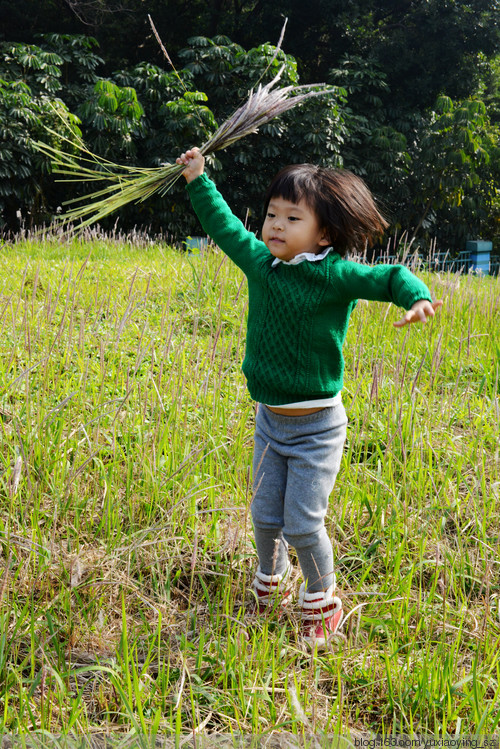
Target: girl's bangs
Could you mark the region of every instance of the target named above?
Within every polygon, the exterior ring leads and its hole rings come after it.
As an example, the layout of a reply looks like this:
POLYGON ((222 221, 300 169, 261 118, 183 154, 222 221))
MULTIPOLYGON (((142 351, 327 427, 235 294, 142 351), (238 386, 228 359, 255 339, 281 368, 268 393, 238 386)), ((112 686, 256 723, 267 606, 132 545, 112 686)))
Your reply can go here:
POLYGON ((304 199, 309 205, 314 205, 314 201, 313 197, 316 191, 316 187, 311 170, 316 168, 309 165, 291 165, 281 170, 275 177, 269 186, 266 192, 264 204, 265 211, 273 198, 279 197, 296 204, 304 199))

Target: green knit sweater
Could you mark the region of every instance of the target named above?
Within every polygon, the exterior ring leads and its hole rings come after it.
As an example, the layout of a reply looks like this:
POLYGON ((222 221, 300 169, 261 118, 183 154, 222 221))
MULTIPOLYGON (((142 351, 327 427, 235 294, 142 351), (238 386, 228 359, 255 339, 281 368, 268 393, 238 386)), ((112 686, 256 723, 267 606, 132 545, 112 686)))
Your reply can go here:
POLYGON ((344 364, 342 350, 350 316, 359 298, 390 302, 407 309, 420 299, 432 300, 428 288, 403 265, 377 265, 373 267, 345 260, 332 250, 323 260, 290 265, 282 262, 272 267, 274 258, 265 245, 235 217, 211 180, 204 174, 186 185, 192 204, 205 231, 214 241, 241 269, 247 277, 249 294, 246 349, 243 370, 251 397, 257 401, 276 406, 288 403, 333 397, 342 389, 344 364))

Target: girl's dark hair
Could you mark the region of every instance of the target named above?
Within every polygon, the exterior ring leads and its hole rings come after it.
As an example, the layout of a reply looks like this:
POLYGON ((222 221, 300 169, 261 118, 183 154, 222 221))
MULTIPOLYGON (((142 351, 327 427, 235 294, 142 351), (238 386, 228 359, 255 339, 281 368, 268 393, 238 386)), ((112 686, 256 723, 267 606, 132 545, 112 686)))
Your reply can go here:
POLYGON ((378 210, 371 192, 362 179, 347 170, 326 168, 309 164, 294 164, 283 168, 273 179, 266 191, 264 209, 266 214, 270 200, 277 197, 296 203, 303 199, 310 209, 314 211, 320 224, 321 229, 325 229, 329 240, 339 254, 344 255, 349 251, 364 250, 366 246, 371 246, 389 225, 378 210))

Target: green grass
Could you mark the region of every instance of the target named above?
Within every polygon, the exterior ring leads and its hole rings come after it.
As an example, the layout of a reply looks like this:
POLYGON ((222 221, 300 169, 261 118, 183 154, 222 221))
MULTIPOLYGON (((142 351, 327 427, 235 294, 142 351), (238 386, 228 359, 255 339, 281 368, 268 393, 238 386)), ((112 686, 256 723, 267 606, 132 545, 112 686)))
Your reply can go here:
POLYGON ((343 733, 347 731, 492 734, 500 722, 500 464, 500 279, 443 275, 424 276, 435 296, 446 303, 433 323, 399 331, 391 326, 399 311, 386 305, 360 303, 353 316, 346 345, 345 403, 350 422, 342 469, 332 496, 328 524, 336 549, 338 583, 348 616, 343 639, 315 658, 301 651, 295 614, 279 622, 271 616, 253 624, 243 613, 256 563, 249 516, 253 411, 240 369, 244 348, 246 289, 241 274, 217 251, 192 260, 158 243, 32 241, 28 239, 0 248, 0 729, 12 732, 134 732, 147 737, 185 733, 343 733))

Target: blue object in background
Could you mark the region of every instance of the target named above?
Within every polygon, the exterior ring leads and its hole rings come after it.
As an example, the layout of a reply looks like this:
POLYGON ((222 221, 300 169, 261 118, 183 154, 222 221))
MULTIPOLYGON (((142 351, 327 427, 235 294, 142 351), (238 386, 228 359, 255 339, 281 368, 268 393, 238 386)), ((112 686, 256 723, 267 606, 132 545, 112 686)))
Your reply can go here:
POLYGON ((466 242, 466 248, 470 253, 470 266, 471 270, 485 274, 489 274, 490 270, 490 259, 492 248, 492 241, 475 240, 466 242))
POLYGON ((196 236, 194 237, 188 236, 184 242, 185 247, 189 255, 201 255, 203 251, 206 248, 208 239, 206 237, 196 236))

